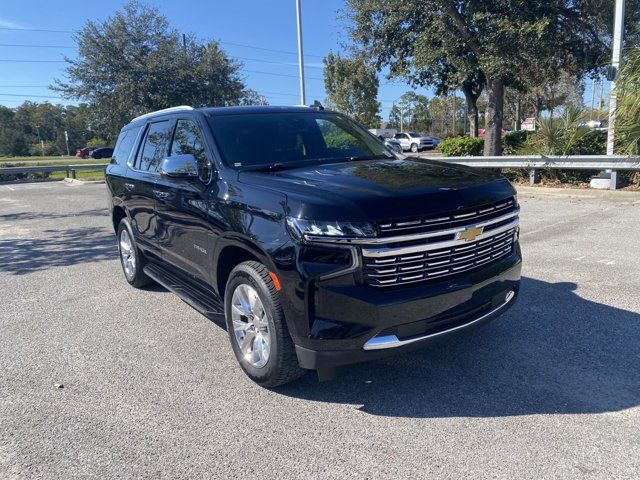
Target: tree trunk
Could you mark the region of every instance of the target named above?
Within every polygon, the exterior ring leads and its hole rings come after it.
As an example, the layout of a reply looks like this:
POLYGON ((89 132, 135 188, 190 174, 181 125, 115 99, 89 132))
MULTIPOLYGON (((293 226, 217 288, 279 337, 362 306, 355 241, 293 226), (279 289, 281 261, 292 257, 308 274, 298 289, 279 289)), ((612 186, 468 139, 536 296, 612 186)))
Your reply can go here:
POLYGON ((504 80, 501 78, 488 78, 486 88, 488 96, 485 122, 486 132, 485 130, 484 156, 500 156, 502 152, 502 138, 503 116, 504 88, 504 80))
POLYGON ((474 94, 471 86, 464 86, 462 88, 465 98, 467 113, 467 117, 469 122, 470 132, 470 137, 478 137, 478 119, 479 117, 477 105, 477 99, 479 95, 474 94))

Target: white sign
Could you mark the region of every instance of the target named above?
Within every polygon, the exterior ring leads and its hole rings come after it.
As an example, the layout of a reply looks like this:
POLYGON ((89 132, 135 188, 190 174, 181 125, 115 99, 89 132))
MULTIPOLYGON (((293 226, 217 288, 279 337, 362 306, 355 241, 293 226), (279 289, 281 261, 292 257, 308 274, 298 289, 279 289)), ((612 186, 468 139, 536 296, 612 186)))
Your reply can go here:
POLYGON ((535 119, 534 117, 530 117, 523 120, 521 124, 521 128, 522 130, 531 131, 535 131, 536 127, 535 123, 535 119))

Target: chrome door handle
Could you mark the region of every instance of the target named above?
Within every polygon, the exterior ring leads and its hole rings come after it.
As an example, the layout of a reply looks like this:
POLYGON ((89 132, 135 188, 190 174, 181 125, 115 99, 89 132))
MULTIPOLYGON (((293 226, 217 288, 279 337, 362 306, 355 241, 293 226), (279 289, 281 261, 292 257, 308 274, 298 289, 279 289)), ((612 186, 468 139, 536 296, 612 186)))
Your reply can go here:
POLYGON ((154 190, 154 193, 157 198, 161 199, 165 199, 169 197, 171 195, 170 192, 167 192, 158 190, 154 190))
POLYGON ((127 191, 132 191, 135 187, 135 185, 131 183, 126 183, 125 182, 124 187, 127 191))

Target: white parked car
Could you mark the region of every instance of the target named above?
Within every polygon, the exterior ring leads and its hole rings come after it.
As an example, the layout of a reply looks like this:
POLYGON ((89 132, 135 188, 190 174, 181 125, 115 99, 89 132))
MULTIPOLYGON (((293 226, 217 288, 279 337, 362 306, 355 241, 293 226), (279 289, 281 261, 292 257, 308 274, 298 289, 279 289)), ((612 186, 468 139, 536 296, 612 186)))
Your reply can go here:
POLYGON ((399 141, 403 151, 409 150, 414 153, 427 149, 432 149, 435 147, 435 143, 431 137, 427 137, 415 132, 403 132, 395 134, 394 138, 399 141))

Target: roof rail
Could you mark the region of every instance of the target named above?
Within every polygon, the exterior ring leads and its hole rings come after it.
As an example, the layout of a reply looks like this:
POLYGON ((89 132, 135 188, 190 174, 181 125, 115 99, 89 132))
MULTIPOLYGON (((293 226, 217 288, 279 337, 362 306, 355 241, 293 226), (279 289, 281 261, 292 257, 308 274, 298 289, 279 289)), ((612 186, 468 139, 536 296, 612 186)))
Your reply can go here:
POLYGON ((160 114, 175 112, 193 110, 193 107, 184 105, 180 106, 172 107, 151 112, 133 118, 131 122, 133 122, 145 118, 151 117, 160 114))

